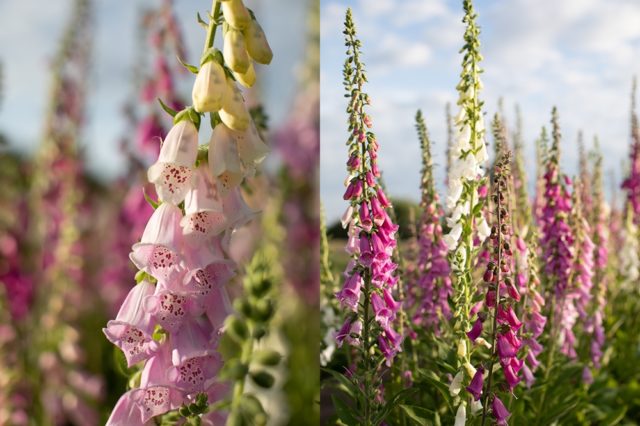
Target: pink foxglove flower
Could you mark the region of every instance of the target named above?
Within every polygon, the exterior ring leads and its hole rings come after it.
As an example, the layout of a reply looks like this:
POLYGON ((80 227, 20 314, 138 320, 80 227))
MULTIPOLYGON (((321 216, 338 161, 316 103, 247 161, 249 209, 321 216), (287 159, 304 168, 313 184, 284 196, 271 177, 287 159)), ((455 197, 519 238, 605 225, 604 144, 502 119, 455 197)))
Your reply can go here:
POLYGON ((115 320, 109 321, 106 328, 103 330, 108 339, 122 350, 127 360, 128 365, 131 366, 145 359, 148 359, 158 348, 157 342, 152 339, 153 327, 150 314, 145 311, 143 304, 146 297, 153 295, 155 288, 152 284, 147 281, 142 281, 141 283, 133 287, 121 307, 115 320))
POLYGON ((188 120, 183 120, 172 127, 163 142, 157 162, 148 169, 148 180, 155 184, 157 193, 161 201, 165 201, 176 205, 183 201, 190 184, 193 175, 198 146, 198 132, 194 124, 188 120))

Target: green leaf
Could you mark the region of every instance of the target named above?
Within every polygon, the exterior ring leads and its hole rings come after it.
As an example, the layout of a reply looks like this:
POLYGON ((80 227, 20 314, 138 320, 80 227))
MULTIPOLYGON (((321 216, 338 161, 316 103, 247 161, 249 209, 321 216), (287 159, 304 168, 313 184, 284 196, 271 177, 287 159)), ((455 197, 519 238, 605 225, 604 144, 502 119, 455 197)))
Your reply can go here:
POLYGON ((624 418, 627 411, 627 406, 622 405, 607 415, 603 420, 601 424, 604 426, 613 426, 621 422, 624 418))
POLYGON ((400 404, 399 406, 402 411, 411 419, 418 424, 426 426, 434 423, 428 419, 432 418, 435 412, 422 407, 416 406, 400 404))
POLYGON ((353 414, 353 409, 349 407, 339 398, 332 394, 331 398, 338 418, 347 426, 353 426, 361 424, 353 414))
POLYGON ((197 74, 199 70, 198 67, 195 66, 187 63, 182 60, 179 56, 176 56, 179 62, 188 70, 194 74, 197 74))

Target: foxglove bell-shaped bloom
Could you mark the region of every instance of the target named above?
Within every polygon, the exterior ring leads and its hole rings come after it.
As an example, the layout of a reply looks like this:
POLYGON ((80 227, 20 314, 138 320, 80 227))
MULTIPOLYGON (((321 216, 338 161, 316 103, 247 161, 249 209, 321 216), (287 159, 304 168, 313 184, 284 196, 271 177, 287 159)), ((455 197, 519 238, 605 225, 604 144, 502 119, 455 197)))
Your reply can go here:
POLYGON ((143 360, 148 358, 157 350, 158 346, 157 342, 152 339, 153 329, 153 325, 150 315, 145 311, 143 306, 145 298, 154 294, 155 287, 146 280, 133 287, 121 307, 115 319, 108 322, 107 327, 102 330, 108 339, 123 351, 129 367, 143 360))
POLYGON ((361 289, 363 281, 361 277, 358 273, 354 273, 348 277, 347 281, 342 289, 336 295, 342 307, 347 308, 354 312, 357 312, 359 302, 361 294, 361 289))
POLYGON ((473 396, 475 401, 478 401, 480 398, 483 390, 484 370, 483 368, 477 368, 476 372, 471 381, 470 385, 466 388, 473 396))
POLYGON ((179 253, 182 243, 182 235, 179 224, 182 218, 182 211, 174 205, 167 203, 162 203, 155 211, 148 222, 140 242, 133 245, 130 258, 137 267, 162 281, 170 279, 180 267, 180 258, 179 253))
POLYGON ((236 187, 229 192, 223 199, 223 211, 230 227, 239 228, 250 222, 258 213, 250 208, 245 202, 239 187, 236 187))
POLYGON ((226 196, 228 192, 239 185, 243 178, 243 174, 235 137, 232 131, 224 123, 220 123, 215 128, 212 133, 209 145, 208 157, 211 170, 216 179, 218 191, 221 197, 226 196))
POLYGON ((505 407, 502 401, 495 395, 492 404, 492 411, 493 415, 496 419, 497 425, 503 426, 507 424, 507 420, 511 414, 505 407))
POLYGON ((202 245, 213 236, 217 235, 225 229, 228 225, 226 218, 224 215, 222 203, 218 196, 217 190, 213 176, 209 167, 205 164, 200 164, 196 171, 192 187, 186 195, 184 207, 185 209, 185 215, 181 220, 181 224, 184 236, 187 241, 194 245, 202 245))
POLYGON ((236 131, 232 132, 236 141, 238 155, 245 171, 245 175, 253 175, 256 166, 261 163, 269 152, 269 148, 267 146, 262 140, 260 136, 253 120, 251 120, 249 127, 245 132, 236 131))
POLYGON ((183 120, 174 125, 163 142, 157 162, 150 167, 147 174, 148 180, 156 185, 156 191, 161 201, 165 201, 176 205, 183 201, 187 191, 189 189, 198 148, 198 133, 194 124, 188 120, 183 120))
POLYGON ((106 426, 150 426, 155 423, 151 421, 145 423, 142 419, 142 411, 133 396, 134 394, 134 390, 130 390, 121 396, 111 413, 110 417, 107 421, 106 426))
POLYGON ((177 333, 180 329, 184 321, 190 316, 193 306, 191 299, 187 295, 174 292, 164 289, 158 286, 155 293, 144 300, 145 309, 157 323, 170 333, 177 333))
POLYGON ((192 93, 192 102, 195 110, 201 113, 212 112, 217 112, 222 106, 223 96, 226 89, 226 78, 223 67, 215 60, 210 60, 201 66, 193 86, 192 93))
POLYGON ((192 358, 207 356, 216 354, 215 346, 216 337, 210 324, 205 324, 205 322, 199 319, 192 318, 184 323, 180 332, 171 336, 171 341, 172 348, 171 357, 173 365, 180 365, 192 358))

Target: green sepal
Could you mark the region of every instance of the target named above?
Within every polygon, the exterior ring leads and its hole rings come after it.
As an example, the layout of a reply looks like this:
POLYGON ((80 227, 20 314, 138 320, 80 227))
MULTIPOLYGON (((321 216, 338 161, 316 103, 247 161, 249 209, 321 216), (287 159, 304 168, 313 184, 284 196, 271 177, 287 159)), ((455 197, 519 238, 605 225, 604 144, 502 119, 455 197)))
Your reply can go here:
POLYGON ((205 51, 201 57, 200 66, 202 66, 206 63, 210 61, 217 61, 220 65, 224 64, 224 61, 222 53, 219 49, 212 47, 205 51))
POLYGON ((184 109, 175 115, 173 122, 176 124, 180 123, 181 121, 188 120, 192 122, 195 126, 198 131, 199 129, 201 120, 200 115, 194 108, 190 106, 184 109))
POLYGON ((176 55, 177 58, 180 63, 188 70, 194 74, 197 74, 199 70, 199 68, 193 65, 187 63, 183 61, 180 57, 176 55))
POLYGON ((153 200, 147 193, 144 187, 143 188, 143 195, 145 199, 151 207, 155 210, 160 204, 160 202, 153 200))
POLYGON ((197 167, 203 162, 208 162, 208 156, 209 144, 207 143, 208 144, 203 144, 198 146, 197 156, 195 166, 197 167))
POLYGON ((212 129, 215 129, 216 126, 222 122, 218 113, 219 112, 212 112, 209 114, 210 118, 210 124, 212 129))
POLYGON ((171 116, 175 118, 177 111, 173 109, 167 105, 159 98, 157 98, 157 99, 161 106, 163 110, 169 114, 171 116))
POLYGON ((157 281, 154 277, 145 272, 146 271, 139 270, 136 274, 135 276, 136 284, 140 284, 141 282, 145 280, 153 284, 155 284, 157 281))

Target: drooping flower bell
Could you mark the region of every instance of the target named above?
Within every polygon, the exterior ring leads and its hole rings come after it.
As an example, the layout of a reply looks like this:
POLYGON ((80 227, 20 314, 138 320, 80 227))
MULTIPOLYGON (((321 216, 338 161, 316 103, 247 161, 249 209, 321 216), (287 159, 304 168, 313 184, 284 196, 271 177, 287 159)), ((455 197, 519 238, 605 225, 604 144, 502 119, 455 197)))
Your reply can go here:
POLYGON ((148 180, 155 184, 156 190, 160 200, 176 205, 183 201, 190 184, 193 173, 198 147, 198 132, 194 124, 189 120, 183 120, 174 125, 163 142, 157 162, 148 169, 148 180))

